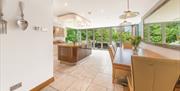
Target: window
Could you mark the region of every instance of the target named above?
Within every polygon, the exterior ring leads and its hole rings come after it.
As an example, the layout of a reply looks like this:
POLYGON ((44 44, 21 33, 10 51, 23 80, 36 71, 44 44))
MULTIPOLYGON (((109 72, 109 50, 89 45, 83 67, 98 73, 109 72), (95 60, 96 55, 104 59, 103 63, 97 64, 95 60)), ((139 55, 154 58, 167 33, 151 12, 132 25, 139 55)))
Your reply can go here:
POLYGON ((180 44, 180 38, 179 40, 180 34, 180 22, 168 22, 164 23, 160 23, 150 24, 145 24, 144 29, 144 41, 149 42, 160 44, 172 44, 170 45, 176 44, 180 44))
POLYGON ((117 45, 120 45, 120 42, 127 41, 131 35, 132 28, 131 27, 133 26, 127 26, 129 27, 124 28, 126 27, 108 27, 102 28, 86 29, 74 29, 68 28, 67 30, 67 34, 66 41, 69 43, 75 42, 74 41, 79 43, 82 44, 82 43, 87 44, 87 46, 92 48, 99 49, 107 49, 109 44, 113 43, 112 42, 112 41, 116 42, 117 45))

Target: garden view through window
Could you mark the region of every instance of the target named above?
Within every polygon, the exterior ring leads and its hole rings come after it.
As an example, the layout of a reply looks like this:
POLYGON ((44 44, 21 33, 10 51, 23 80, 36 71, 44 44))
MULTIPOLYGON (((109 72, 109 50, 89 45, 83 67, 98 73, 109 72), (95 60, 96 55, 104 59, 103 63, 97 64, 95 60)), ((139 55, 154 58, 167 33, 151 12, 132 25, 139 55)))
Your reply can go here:
POLYGON ((131 29, 127 27, 133 27, 131 26, 124 27, 111 27, 101 28, 85 29, 77 29, 67 28, 67 33, 66 42, 70 43, 74 42, 83 44, 87 44, 88 47, 91 47, 95 49, 107 49, 109 44, 112 44, 110 43, 115 42, 119 46, 122 41, 126 41, 130 38, 131 34, 131 29))

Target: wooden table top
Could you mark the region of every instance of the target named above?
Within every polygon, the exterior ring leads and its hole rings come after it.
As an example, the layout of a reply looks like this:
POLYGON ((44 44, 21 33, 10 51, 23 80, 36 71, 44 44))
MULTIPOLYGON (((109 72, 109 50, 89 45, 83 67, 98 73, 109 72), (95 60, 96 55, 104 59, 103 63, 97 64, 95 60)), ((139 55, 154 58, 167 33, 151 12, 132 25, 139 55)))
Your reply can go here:
POLYGON ((73 45, 75 44, 65 43, 61 43, 57 44, 58 46, 65 47, 81 47, 81 45, 77 44, 73 45))
MULTIPOLYGON (((116 51, 116 53, 114 57, 113 64, 118 65, 131 66, 131 57, 133 54, 134 56, 133 51, 132 49, 123 49, 119 47, 118 47, 116 51)), ((140 56, 149 57, 161 58, 165 58, 165 57, 161 55, 146 49, 138 49, 138 51, 136 55, 140 56)))

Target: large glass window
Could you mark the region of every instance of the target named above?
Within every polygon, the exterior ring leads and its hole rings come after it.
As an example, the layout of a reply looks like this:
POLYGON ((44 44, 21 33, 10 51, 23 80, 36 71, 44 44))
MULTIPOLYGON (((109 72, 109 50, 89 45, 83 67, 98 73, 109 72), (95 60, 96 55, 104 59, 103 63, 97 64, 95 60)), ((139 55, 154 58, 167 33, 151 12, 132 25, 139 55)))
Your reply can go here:
POLYGON ((145 24, 144 29, 144 41, 149 42, 160 44, 168 44, 173 45, 173 44, 175 45, 180 44, 180 38, 179 40, 180 34, 180 22, 164 22, 166 23, 161 23, 149 24, 145 24))
POLYGON ((124 42, 121 40, 127 40, 131 34, 130 32, 131 30, 130 26, 125 28, 123 27, 108 27, 102 28, 86 29, 72 29, 68 28, 67 30, 67 34, 66 41, 69 43, 74 42, 78 42, 80 44, 84 44, 88 46, 89 47, 97 49, 107 49, 109 44, 112 44, 110 43, 114 42, 119 46, 120 46, 120 42, 124 42))

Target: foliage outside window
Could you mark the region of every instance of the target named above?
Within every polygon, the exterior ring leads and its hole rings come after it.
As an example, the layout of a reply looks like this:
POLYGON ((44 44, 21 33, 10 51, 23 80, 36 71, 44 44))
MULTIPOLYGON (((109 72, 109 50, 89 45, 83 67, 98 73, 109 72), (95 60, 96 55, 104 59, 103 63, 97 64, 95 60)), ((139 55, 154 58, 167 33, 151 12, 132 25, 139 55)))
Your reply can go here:
POLYGON ((91 29, 89 29, 87 30, 88 34, 88 46, 91 47, 93 46, 93 30, 91 29))
POLYGON ((129 32, 121 32, 120 35, 121 42, 125 43, 126 42, 131 42, 129 41, 131 37, 131 33, 129 32))
POLYGON ((144 29, 144 41, 149 42, 151 42, 157 44, 166 44, 175 45, 179 45, 180 43, 180 21, 176 22, 175 22, 159 23, 149 24, 145 24, 144 29), (165 39, 165 43, 163 43, 163 39, 165 39))
POLYGON ((121 41, 128 41, 128 38, 130 38, 131 34, 130 32, 122 32, 126 30, 125 29, 124 27, 105 27, 107 28, 103 28, 87 29, 74 29, 68 28, 67 30, 67 34, 66 41, 69 43, 71 43, 75 41, 76 42, 87 43, 88 47, 102 48, 104 49, 108 48, 108 45, 113 41, 117 43, 118 46, 121 41))
POLYGON ((81 40, 84 41, 86 40, 86 30, 84 29, 79 31, 81 31, 81 40))
POLYGON ((172 43, 177 42, 174 44, 178 43, 176 44, 180 44, 180 38, 179 40, 180 34, 180 23, 168 23, 165 28, 166 34, 166 43, 172 43))
POLYGON ((110 29, 106 28, 102 28, 101 31, 102 31, 103 41, 104 42, 108 43, 110 40, 110 29))
POLYGON ((68 28, 67 31, 67 33, 66 42, 70 43, 68 42, 77 42, 78 40, 77 34, 77 30, 75 29, 68 28))
POLYGON ((150 30, 149 33, 150 31, 150 38, 151 42, 156 43, 162 43, 162 37, 161 28, 160 24, 153 24, 149 26, 150 30))
POLYGON ((96 42, 101 42, 103 40, 101 39, 102 33, 101 35, 102 31, 99 29, 95 29, 95 38, 96 42))
POLYGON ((93 40, 93 29, 89 29, 87 32, 88 32, 88 41, 93 40))
POLYGON ((117 43, 119 40, 120 42, 120 32, 117 31, 113 29, 112 32, 112 40, 117 43))

